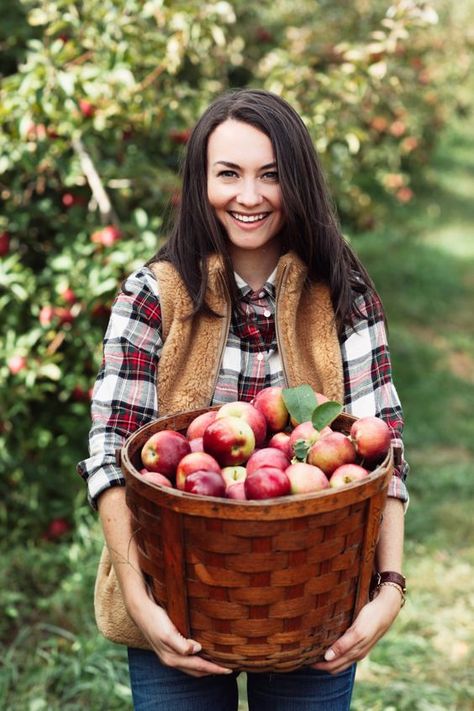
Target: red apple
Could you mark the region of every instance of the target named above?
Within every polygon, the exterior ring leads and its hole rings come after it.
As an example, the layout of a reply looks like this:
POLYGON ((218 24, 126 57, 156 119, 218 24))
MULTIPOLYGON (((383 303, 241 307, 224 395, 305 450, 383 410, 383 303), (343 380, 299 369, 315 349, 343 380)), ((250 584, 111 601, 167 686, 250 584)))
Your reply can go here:
POLYGON ((43 538, 47 540, 55 540, 63 536, 71 531, 72 527, 70 523, 65 518, 59 517, 52 520, 51 521, 43 535, 43 538))
POLYGON ((356 464, 343 464, 333 472, 329 480, 329 485, 334 488, 339 488, 356 481, 363 479, 369 474, 368 470, 356 464))
POLYGON ((254 407, 260 411, 265 417, 268 429, 272 432, 276 432, 283 431, 288 424, 289 414, 283 399, 282 392, 284 388, 277 386, 270 386, 258 392, 253 401, 254 407))
POLYGON ((247 499, 252 500, 259 500, 278 497, 287 495, 291 493, 291 488, 290 481, 286 473, 280 469, 275 467, 263 467, 246 476, 244 483, 245 493, 247 499))
POLYGON ((79 107, 81 112, 84 117, 88 118, 92 118, 94 115, 96 110, 94 105, 89 100, 85 99, 80 99, 78 103, 79 103, 79 107))
POLYGON ((222 467, 238 464, 242 464, 246 462, 254 450, 255 446, 255 437, 252 428, 243 418, 239 417, 228 416, 226 417, 216 418, 206 429, 203 436, 203 441, 204 451, 213 456, 222 467))
POLYGON ((189 440, 192 453, 193 452, 202 452, 204 451, 203 444, 203 439, 202 437, 198 437, 189 440))
POLYGON ((145 480, 153 484, 170 488, 174 488, 172 482, 166 477, 162 474, 158 472, 152 471, 142 468, 140 472, 145 480))
POLYGON ((181 434, 172 430, 162 430, 152 435, 145 443, 141 451, 141 457, 144 467, 150 471, 155 471, 174 479, 177 466, 182 458, 191 451, 188 440, 181 434))
POLYGON ((275 448, 279 450, 290 460, 292 456, 292 453, 290 445, 290 435, 285 432, 277 432, 272 436, 268 442, 268 447, 275 448))
POLYGON ((185 481, 185 492, 207 496, 224 497, 226 489, 225 483, 221 475, 214 471, 198 470, 189 475, 185 481))
POLYGON ((241 465, 237 465, 235 466, 230 466, 222 468, 221 474, 225 482, 227 487, 232 485, 238 482, 243 482, 247 475, 247 468, 241 465))
POLYGON ((310 448, 307 455, 307 462, 322 469, 325 474, 329 476, 336 469, 343 464, 355 462, 356 458, 356 451, 350 439, 340 432, 332 432, 314 443, 310 448))
POLYGON ((213 410, 210 410, 199 415, 194 418, 189 425, 186 432, 186 437, 190 440, 198 438, 202 438, 205 430, 210 423, 214 421, 217 415, 217 411, 213 410))
POLYGON ((8 359, 7 364, 9 370, 11 374, 15 375, 25 369, 27 365, 27 357, 16 354, 8 359))
POLYGON ((240 480, 242 481, 237 481, 232 484, 227 485, 225 494, 226 498, 233 499, 242 500, 246 500, 245 487, 245 480, 240 480))
POLYGON ((253 452, 248 461, 246 467, 247 475, 248 475, 263 467, 271 467, 278 468, 284 471, 290 464, 290 460, 278 449, 270 447, 266 447, 253 452))
POLYGON ((387 453, 389 449, 391 441, 391 433, 389 428, 385 421, 375 416, 367 416, 359 419, 354 422, 350 431, 350 437, 359 456, 370 461, 377 461, 383 459, 387 453))
POLYGON ((220 474, 220 467, 217 461, 211 456, 204 452, 192 452, 185 455, 179 462, 176 469, 176 485, 178 489, 184 490, 185 486, 185 480, 189 475, 198 470, 213 471, 220 474))
POLYGON ((174 129, 170 130, 168 135, 172 141, 178 144, 186 144, 190 137, 191 133, 191 129, 187 129, 181 130, 174 129))
POLYGON ((8 255, 10 250, 10 235, 7 231, 3 231, 0 235, 0 257, 2 257, 8 255))
POLYGON ((289 440, 291 451, 293 456, 294 452, 294 448, 297 441, 302 440, 310 446, 319 439, 320 433, 316 430, 311 421, 306 421, 296 426, 290 434, 290 442, 289 440))
POLYGON ((289 465, 285 472, 290 480, 291 490, 291 494, 301 494, 314 492, 328 488, 329 484, 328 480, 324 472, 319 468, 310 464, 300 462, 289 465))
POLYGON ((113 246, 117 241, 121 239, 122 235, 121 230, 117 226, 113 225, 109 225, 101 229, 94 231, 91 236, 91 242, 107 247, 113 246))
POLYGON ((39 321, 41 326, 45 327, 49 326, 52 322, 54 318, 55 314, 55 309, 50 305, 44 305, 41 309, 39 315, 39 321))
POLYGON ((217 418, 230 416, 243 418, 249 424, 253 431, 255 436, 255 447, 261 447, 264 443, 266 438, 267 426, 265 417, 261 412, 248 402, 238 401, 234 401, 221 406, 217 413, 217 418))
POLYGON ((63 300, 68 304, 70 305, 74 304, 77 300, 77 298, 75 293, 70 287, 66 287, 61 290, 60 295, 63 300))

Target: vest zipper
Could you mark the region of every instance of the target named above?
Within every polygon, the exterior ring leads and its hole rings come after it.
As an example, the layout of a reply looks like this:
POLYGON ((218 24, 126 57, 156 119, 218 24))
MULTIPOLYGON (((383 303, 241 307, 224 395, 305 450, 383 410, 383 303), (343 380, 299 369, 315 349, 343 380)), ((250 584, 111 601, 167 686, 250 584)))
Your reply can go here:
POLYGON ((211 406, 215 391, 223 359, 225 348, 227 342, 231 318, 230 301, 228 297, 228 293, 224 278, 219 273, 219 277, 225 297, 226 314, 225 319, 225 328, 221 328, 221 335, 219 345, 220 352, 215 373, 213 384, 210 397, 209 406, 211 406))
POLYGON ((277 285, 276 292, 275 321, 275 330, 278 352, 280 356, 284 378, 287 387, 291 386, 288 380, 286 359, 281 347, 279 324, 279 309, 278 307, 283 286, 283 285, 289 266, 287 263, 283 269, 280 280, 277 285))

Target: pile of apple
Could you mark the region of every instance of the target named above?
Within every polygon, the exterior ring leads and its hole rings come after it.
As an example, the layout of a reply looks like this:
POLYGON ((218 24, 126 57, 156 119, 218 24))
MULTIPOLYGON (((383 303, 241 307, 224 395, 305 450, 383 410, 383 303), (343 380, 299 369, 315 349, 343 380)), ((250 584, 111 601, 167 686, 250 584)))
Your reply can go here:
POLYGON ((149 438, 142 448, 140 474, 149 482, 195 494, 243 500, 260 500, 292 494, 307 494, 332 487, 336 489, 366 477, 387 455, 391 439, 390 430, 384 421, 376 417, 363 417, 353 423, 348 435, 331 429, 330 424, 342 410, 342 406, 313 391, 308 385, 285 389, 274 386, 261 390, 251 403, 239 401, 224 404, 218 410, 210 410, 195 417, 190 423, 185 434, 171 430, 158 431, 149 438))

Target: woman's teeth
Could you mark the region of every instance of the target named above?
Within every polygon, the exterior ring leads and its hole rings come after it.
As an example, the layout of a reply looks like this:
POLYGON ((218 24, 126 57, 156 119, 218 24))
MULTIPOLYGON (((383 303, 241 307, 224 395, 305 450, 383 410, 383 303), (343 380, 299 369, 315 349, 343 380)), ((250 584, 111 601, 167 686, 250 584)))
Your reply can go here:
POLYGON ((237 220, 246 223, 252 223, 260 221, 267 217, 268 213, 264 213, 256 215, 245 215, 232 212, 230 214, 237 220))

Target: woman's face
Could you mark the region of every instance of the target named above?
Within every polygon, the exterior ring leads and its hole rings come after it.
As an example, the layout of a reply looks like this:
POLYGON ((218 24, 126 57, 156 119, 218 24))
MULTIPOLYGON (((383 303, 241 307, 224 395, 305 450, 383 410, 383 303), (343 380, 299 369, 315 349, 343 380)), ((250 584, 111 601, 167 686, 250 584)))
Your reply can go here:
POLYGON ((284 222, 281 193, 275 156, 271 142, 267 135, 247 123, 229 119, 219 125, 209 136, 207 158, 207 192, 209 201, 218 219, 225 229, 234 250, 256 250, 268 246, 280 232, 284 222))

